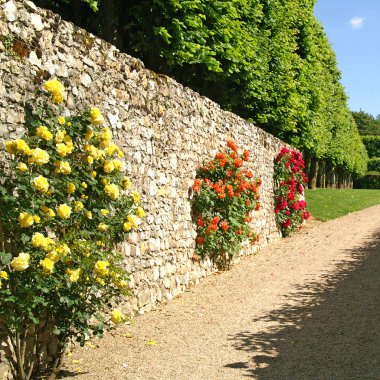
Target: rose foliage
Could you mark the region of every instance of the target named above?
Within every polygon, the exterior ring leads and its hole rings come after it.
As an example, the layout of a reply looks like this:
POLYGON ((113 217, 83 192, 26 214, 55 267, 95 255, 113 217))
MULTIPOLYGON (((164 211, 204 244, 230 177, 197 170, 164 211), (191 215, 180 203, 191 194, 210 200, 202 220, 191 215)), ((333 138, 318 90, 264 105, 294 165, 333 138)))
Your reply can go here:
POLYGON ((253 173, 249 170, 242 167, 249 161, 249 151, 245 150, 243 154, 239 155, 237 146, 233 140, 227 140, 228 151, 218 152, 213 160, 204 163, 197 171, 193 186, 194 196, 193 209, 197 226, 196 253, 203 258, 210 257, 220 269, 225 269, 229 266, 234 254, 238 253, 243 242, 248 239, 253 243, 257 240, 249 224, 252 219, 251 212, 260 208, 259 195, 261 180, 253 177, 253 173))
POLYGON ((274 171, 274 182, 275 210, 277 221, 284 236, 289 236, 291 233, 300 228, 303 221, 308 219, 310 215, 306 208, 307 204, 304 195, 304 185, 308 180, 303 170, 305 166, 302 156, 298 151, 289 149, 284 147, 277 156, 275 160, 274 171))
POLYGON ((100 336, 115 323, 125 320, 121 312, 113 307, 127 291, 127 276, 121 265, 122 258, 115 248, 116 243, 121 241, 140 223, 145 211, 139 206, 139 192, 129 190, 130 180, 124 174, 123 152, 112 141, 113 136, 110 129, 104 126, 104 118, 98 108, 92 108, 82 113, 68 116, 63 114, 64 87, 56 79, 45 83, 42 90, 37 91, 32 106, 33 110, 28 122, 25 137, 6 142, 7 169, 0 182, 0 268, 1 272, 0 291, 0 323, 7 333, 10 348, 14 353, 11 363, 15 378, 24 379, 38 375, 41 368, 48 367, 52 371, 58 367, 67 342, 73 338, 83 344, 86 338, 94 334, 100 336), (24 354, 27 337, 33 332, 36 357, 43 358, 38 341, 42 326, 52 325, 59 349, 55 363, 28 362, 24 354))

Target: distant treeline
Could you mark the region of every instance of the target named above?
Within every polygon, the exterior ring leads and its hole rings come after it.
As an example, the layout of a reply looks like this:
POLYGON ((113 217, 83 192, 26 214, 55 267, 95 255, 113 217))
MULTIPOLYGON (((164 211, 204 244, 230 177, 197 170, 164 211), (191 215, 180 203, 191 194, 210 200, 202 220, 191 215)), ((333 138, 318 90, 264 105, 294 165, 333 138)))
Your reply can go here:
POLYGON ((36 0, 37 5, 53 9, 67 19, 114 44, 122 51, 141 59, 148 68, 170 76, 220 104, 222 108, 234 112, 303 151, 306 159, 310 185, 314 187, 318 179, 320 186, 344 187, 351 185, 351 175, 363 174, 366 170, 368 158, 354 119, 348 107, 345 91, 340 81, 341 74, 337 67, 335 54, 321 25, 314 16, 315 0, 234 0, 228 1, 212 0, 36 0))

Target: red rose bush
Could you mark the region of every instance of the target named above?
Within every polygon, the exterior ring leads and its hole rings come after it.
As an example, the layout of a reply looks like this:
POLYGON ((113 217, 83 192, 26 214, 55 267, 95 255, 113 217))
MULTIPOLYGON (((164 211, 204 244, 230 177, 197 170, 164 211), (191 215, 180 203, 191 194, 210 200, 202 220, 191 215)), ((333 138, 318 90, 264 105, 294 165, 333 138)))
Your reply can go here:
POLYGON ((298 151, 289 149, 284 147, 277 156, 275 160, 274 175, 275 210, 277 221, 284 236, 288 236, 296 230, 300 228, 304 220, 307 220, 310 216, 309 212, 305 210, 307 205, 304 195, 304 186, 308 180, 303 170, 305 166, 302 156, 298 151))
POLYGON ((197 227, 196 252, 201 258, 209 257, 221 269, 227 269, 233 257, 241 248, 242 242, 248 239, 254 244, 256 237, 249 225, 252 219, 251 213, 260 208, 259 195, 261 180, 254 177, 252 172, 244 168, 244 164, 249 161, 249 151, 245 150, 241 155, 238 151, 238 147, 233 140, 227 140, 227 151, 218 152, 212 160, 204 163, 197 171, 196 178, 193 185, 194 196, 193 209, 197 227))

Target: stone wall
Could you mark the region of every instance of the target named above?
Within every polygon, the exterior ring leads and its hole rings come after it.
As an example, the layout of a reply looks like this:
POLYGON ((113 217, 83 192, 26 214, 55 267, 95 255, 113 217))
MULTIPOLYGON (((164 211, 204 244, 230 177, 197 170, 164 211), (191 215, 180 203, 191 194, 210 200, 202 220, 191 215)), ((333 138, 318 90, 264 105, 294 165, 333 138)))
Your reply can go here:
POLYGON ((169 300, 215 270, 209 261, 198 263, 192 261, 195 244, 195 226, 191 217, 191 188, 197 167, 206 159, 211 158, 226 142, 226 138, 233 138, 239 146, 249 150, 254 160, 252 167, 256 176, 261 177, 263 182, 261 195, 262 209, 254 214, 256 231, 260 236, 260 242, 255 246, 241 252, 249 255, 279 236, 273 209, 273 159, 284 143, 232 113, 221 110, 218 105, 167 77, 145 69, 142 62, 118 51, 115 47, 61 19, 58 15, 35 7, 32 2, 11 0, 7 2, 0 1, 0 65, 0 150, 4 145, 4 141, 22 136, 23 130, 25 103, 31 96, 39 79, 47 74, 64 82, 67 92, 67 113, 90 106, 97 106, 102 109, 118 143, 125 153, 128 171, 136 188, 141 192, 147 216, 139 231, 131 235, 129 241, 121 246, 125 253, 125 264, 130 274, 133 295, 128 305, 129 309, 143 313, 162 301, 169 300))

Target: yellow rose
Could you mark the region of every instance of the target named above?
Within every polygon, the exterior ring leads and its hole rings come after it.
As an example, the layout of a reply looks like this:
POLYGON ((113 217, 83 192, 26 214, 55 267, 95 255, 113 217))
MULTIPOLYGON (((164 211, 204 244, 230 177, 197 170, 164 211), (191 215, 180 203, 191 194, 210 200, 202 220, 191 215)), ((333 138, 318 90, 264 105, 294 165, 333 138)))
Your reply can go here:
POLYGON ((94 133, 93 130, 89 129, 88 129, 86 133, 84 138, 87 142, 89 140, 93 137, 94 133))
POLYGON ((30 156, 28 160, 29 163, 33 163, 37 165, 42 165, 47 163, 48 161, 49 163, 49 154, 45 151, 39 148, 35 148, 30 151, 30 156))
POLYGON ((92 212, 90 211, 86 211, 85 214, 88 219, 92 219, 92 212))
POLYGON ((63 143, 60 143, 56 144, 56 150, 58 154, 62 157, 64 157, 69 154, 69 149, 67 145, 63 143))
POLYGON ((8 280, 8 273, 4 271, 0 271, 0 278, 5 279, 3 280, 8 280))
POLYGON ((103 123, 104 122, 104 118, 101 113, 99 109, 94 107, 90 109, 90 120, 91 124, 95 125, 99 125, 103 123))
POLYGON ((60 116, 58 118, 58 122, 60 125, 64 125, 66 121, 65 118, 66 117, 60 116))
MULTIPOLYGON (((8 153, 17 153, 28 154, 30 153, 30 149, 26 142, 22 139, 17 139, 15 140, 10 142, 8 142, 12 144, 11 152, 8 153)), ((8 152, 7 147, 7 142, 6 145, 6 149, 8 152)))
POLYGON ((38 248, 41 247, 45 239, 44 235, 41 233, 37 232, 32 235, 31 243, 34 247, 38 248))
POLYGON ((60 258, 60 257, 59 253, 55 250, 53 250, 49 252, 46 257, 54 263, 54 264, 58 262, 60 258))
POLYGON ((101 209, 100 212, 101 210, 101 214, 105 216, 109 214, 109 210, 105 209, 101 209))
POLYGON ((50 250, 54 244, 54 240, 50 238, 46 237, 48 238, 45 238, 41 245, 42 248, 46 251, 50 250))
POLYGON ((80 212, 84 207, 83 203, 80 201, 76 201, 74 205, 74 208, 75 212, 80 212))
POLYGON ((63 141, 70 149, 73 145, 72 139, 70 135, 65 134, 63 141))
POLYGON ((44 193, 45 193, 48 191, 49 187, 48 179, 40 175, 40 176, 34 178, 33 181, 33 186, 38 190, 44 193))
POLYGON ((74 193, 74 192, 76 188, 74 183, 69 183, 67 186, 67 193, 70 194, 74 193))
POLYGON ((81 185, 85 190, 88 186, 86 182, 82 182, 81 185))
POLYGON ((93 145, 86 145, 88 144, 84 145, 84 149, 93 159, 97 160, 102 157, 102 154, 100 150, 93 145))
POLYGON ((60 103, 63 101, 64 87, 58 80, 51 80, 46 82, 45 82, 44 86, 43 86, 45 90, 49 92, 52 96, 52 99, 54 103, 60 103))
POLYGON ((36 133, 37 136, 46 141, 48 141, 52 140, 53 136, 51 132, 50 132, 46 126, 41 126, 37 128, 36 133))
POLYGON ((131 230, 132 228, 132 227, 131 223, 127 222, 126 221, 123 225, 123 228, 125 232, 127 232, 131 230))
POLYGON ((109 266, 109 262, 107 261, 97 261, 94 267, 94 270, 97 275, 98 276, 103 277, 107 275, 108 275, 109 271, 108 266, 109 266))
POLYGON ((107 127, 104 127, 100 133, 99 132, 99 137, 101 140, 105 140, 108 141, 107 146, 108 146, 113 137, 112 131, 107 127))
POLYGON ((17 257, 13 258, 13 259, 10 264, 12 268, 16 271, 22 271, 26 270, 29 266, 30 256, 28 253, 20 253, 17 257))
POLYGON ((116 144, 112 143, 110 145, 105 148, 105 152, 107 156, 112 156, 114 153, 119 151, 119 149, 116 144))
POLYGON ((41 209, 44 213, 46 215, 50 217, 54 217, 55 215, 55 213, 53 209, 49 208, 46 206, 42 206, 41 209))
POLYGON ((56 209, 58 216, 62 218, 63 219, 67 219, 70 217, 71 213, 71 208, 66 204, 60 204, 56 209))
POLYGON ((73 124, 70 122, 68 122, 65 124, 69 127, 73 124))
POLYGON ((136 203, 139 201, 140 197, 140 196, 139 192, 135 191, 133 191, 132 190, 131 195, 135 204, 136 203))
POLYGON ((32 215, 31 215, 26 212, 23 212, 19 214, 19 218, 18 218, 20 226, 26 228, 26 227, 30 227, 34 223, 34 219, 32 215))
POLYGON ((113 164, 115 169, 119 171, 122 170, 122 162, 120 160, 116 159, 115 158, 112 162, 113 164))
POLYGON ((127 281, 123 280, 119 281, 118 281, 116 285, 119 289, 124 289, 126 288, 128 284, 127 285, 127 281))
POLYGON ((34 215, 33 218, 35 223, 37 223, 37 224, 41 222, 41 220, 39 216, 38 215, 34 215))
POLYGON ((105 285, 105 281, 101 278, 97 277, 96 280, 96 282, 103 286, 105 285))
POLYGON ((79 278, 81 273, 81 269, 79 268, 75 270, 69 269, 66 270, 66 274, 69 276, 68 281, 73 283, 78 281, 79 278))
POLYGON ((91 173, 91 177, 94 178, 96 177, 97 173, 96 171, 92 171, 91 173))
POLYGON ((23 172, 27 172, 28 170, 28 166, 24 163, 19 163, 16 168, 20 171, 23 172))
POLYGON ((111 313, 111 321, 116 324, 122 322, 123 320, 123 315, 120 310, 116 309, 113 309, 111 313))
POLYGON ((119 189, 117 185, 113 184, 107 184, 104 189, 106 194, 112 199, 114 200, 118 198, 119 196, 119 189))
POLYGON ((55 138, 55 142, 58 143, 62 143, 66 134, 66 131, 64 130, 60 130, 56 133, 55 138))
POLYGON ((40 261, 40 265, 42 268, 44 273, 51 274, 53 272, 54 268, 54 262, 47 257, 44 260, 40 261))
POLYGON ((94 161, 94 157, 91 156, 87 156, 86 159, 87 163, 91 165, 91 163, 92 165, 94 161))
POLYGON ((136 215, 141 218, 145 216, 145 211, 140 207, 139 206, 136 210, 136 215))
POLYGON ((57 246, 56 250, 59 254, 61 256, 65 256, 69 253, 71 252, 71 251, 67 244, 65 243, 62 244, 57 246))
POLYGON ((45 90, 49 92, 49 93, 60 92, 64 91, 64 87, 61 82, 57 81, 59 80, 53 79, 55 80, 50 80, 45 82, 43 86, 45 90))
POLYGON ((115 170, 115 166, 113 161, 105 161, 104 166, 103 164, 103 169, 105 173, 110 173, 114 171, 115 170))
POLYGON ((128 215, 127 217, 128 221, 134 229, 135 228, 141 223, 141 221, 137 216, 133 215, 128 215))
POLYGON ((13 141, 10 140, 5 143, 5 148, 6 152, 13 154, 17 153, 16 147, 13 141))
POLYGON ((58 161, 54 164, 56 167, 55 173, 60 173, 66 175, 70 174, 71 172, 71 168, 69 162, 65 161, 58 161))
POLYGON ((129 178, 124 176, 120 183, 122 188, 125 190, 129 189, 129 188, 131 184, 131 182, 129 178))
POLYGON ((100 223, 98 226, 98 230, 102 232, 104 232, 108 229, 108 225, 104 223, 100 223))

